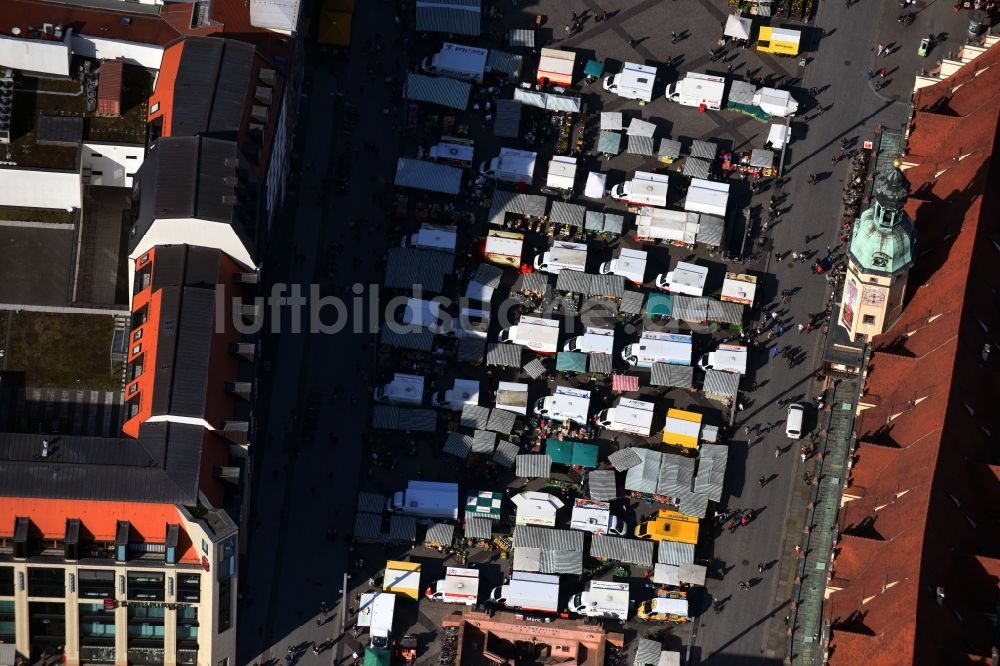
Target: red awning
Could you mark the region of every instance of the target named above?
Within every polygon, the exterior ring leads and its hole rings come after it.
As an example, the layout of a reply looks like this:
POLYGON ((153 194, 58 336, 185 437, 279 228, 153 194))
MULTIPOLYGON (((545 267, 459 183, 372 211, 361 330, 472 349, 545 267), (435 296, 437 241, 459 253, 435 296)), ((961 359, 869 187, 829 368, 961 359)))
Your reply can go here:
POLYGON ((616 392, 635 392, 639 391, 639 380, 637 376, 614 374, 612 377, 612 389, 616 392))

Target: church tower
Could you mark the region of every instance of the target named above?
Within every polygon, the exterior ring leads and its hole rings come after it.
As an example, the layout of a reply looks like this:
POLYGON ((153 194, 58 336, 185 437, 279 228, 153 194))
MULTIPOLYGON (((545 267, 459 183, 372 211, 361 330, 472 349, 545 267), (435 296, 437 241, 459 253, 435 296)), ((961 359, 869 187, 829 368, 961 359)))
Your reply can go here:
POLYGON ((900 316, 910 269, 913 263, 915 236, 913 223, 903 209, 910 190, 910 184, 900 169, 898 158, 893 167, 876 179, 872 205, 856 220, 848 254, 848 262, 841 300, 839 324, 845 328, 852 342, 863 342, 889 329, 900 316))

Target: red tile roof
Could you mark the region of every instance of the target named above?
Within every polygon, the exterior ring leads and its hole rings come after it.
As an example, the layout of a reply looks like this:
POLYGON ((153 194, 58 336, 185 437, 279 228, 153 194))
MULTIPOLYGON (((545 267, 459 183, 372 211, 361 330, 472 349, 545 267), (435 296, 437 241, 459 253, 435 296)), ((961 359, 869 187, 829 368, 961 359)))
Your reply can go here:
POLYGON ((833 665, 962 664, 988 663, 993 634, 990 618, 998 601, 1000 537, 993 527, 995 508, 1000 502, 1000 469, 993 462, 991 436, 996 431, 995 402, 1000 390, 1000 353, 993 340, 1000 326, 995 300, 1000 284, 994 240, 1000 238, 1000 180, 992 155, 1000 135, 1000 47, 995 47, 945 81, 918 92, 905 163, 918 165, 906 171, 915 191, 906 207, 916 224, 918 260, 910 277, 908 302, 899 323, 873 341, 874 350, 863 403, 873 405, 857 418, 858 447, 840 523, 841 531, 825 613, 833 626, 829 659, 833 665), (984 361, 984 344, 994 350, 984 361))

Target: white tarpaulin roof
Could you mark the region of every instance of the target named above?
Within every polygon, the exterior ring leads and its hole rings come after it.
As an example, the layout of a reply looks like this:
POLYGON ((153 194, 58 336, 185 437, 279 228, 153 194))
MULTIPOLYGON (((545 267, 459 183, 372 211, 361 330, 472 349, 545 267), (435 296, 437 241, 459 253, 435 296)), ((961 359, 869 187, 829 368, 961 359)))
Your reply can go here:
POLYGON ((577 165, 577 159, 573 157, 557 155, 553 157, 549 164, 549 168, 546 183, 548 187, 567 190, 572 190, 574 187, 577 165))
POLYGON ((607 189, 606 183, 608 174, 596 172, 589 172, 587 178, 584 193, 585 197, 596 199, 600 199, 605 196, 607 189))
POLYGON ((724 31, 724 36, 749 40, 752 26, 752 22, 750 18, 743 17, 733 14, 729 14, 724 31))
POLYGON ((600 130, 619 130, 623 129, 623 114, 620 112, 601 112, 600 130))
POLYGON ((581 103, 579 98, 533 91, 520 88, 515 88, 513 98, 514 100, 522 103, 523 105, 555 111, 565 111, 575 113, 580 113, 581 103))
POLYGON ((773 124, 770 127, 767 141, 771 143, 776 149, 782 148, 787 141, 791 138, 791 128, 785 125, 773 124))
POLYGON ((627 131, 627 135, 632 136, 638 136, 653 137, 655 133, 656 127, 654 123, 635 118, 633 118, 630 123, 627 131))
POLYGON ((690 184, 684 204, 684 210, 703 213, 725 217, 728 203, 729 184, 693 178, 690 184))

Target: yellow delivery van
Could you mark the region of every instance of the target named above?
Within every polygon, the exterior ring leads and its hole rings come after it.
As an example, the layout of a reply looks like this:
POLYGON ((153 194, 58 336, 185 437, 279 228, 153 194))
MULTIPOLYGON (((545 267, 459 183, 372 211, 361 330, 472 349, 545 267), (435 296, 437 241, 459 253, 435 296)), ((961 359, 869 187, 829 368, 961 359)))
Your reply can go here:
POLYGON ((799 52, 801 36, 801 31, 780 28, 774 28, 762 25, 759 30, 757 45, 757 51, 781 55, 796 56, 799 52))
POLYGON ((699 533, 699 519, 674 511, 660 510, 655 518, 639 523, 636 527, 634 532, 636 537, 640 539, 659 541, 672 541, 697 545, 699 533))

